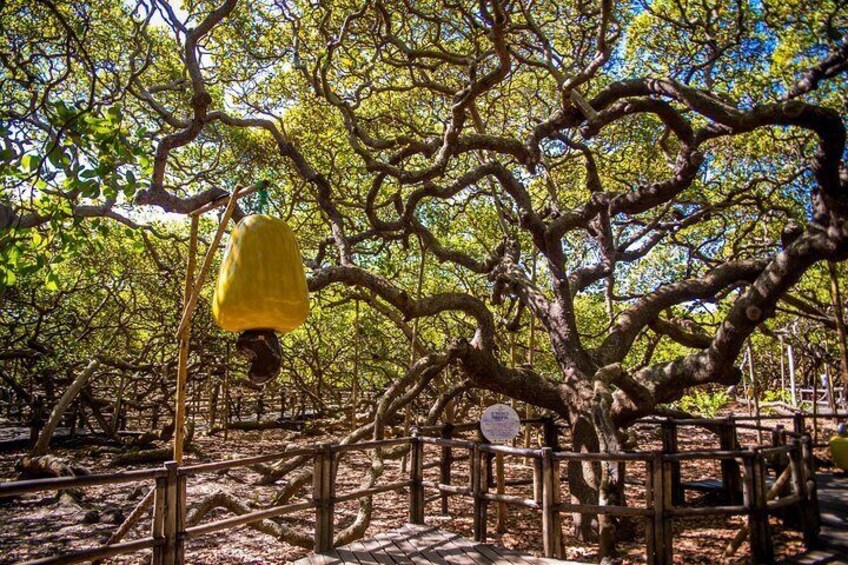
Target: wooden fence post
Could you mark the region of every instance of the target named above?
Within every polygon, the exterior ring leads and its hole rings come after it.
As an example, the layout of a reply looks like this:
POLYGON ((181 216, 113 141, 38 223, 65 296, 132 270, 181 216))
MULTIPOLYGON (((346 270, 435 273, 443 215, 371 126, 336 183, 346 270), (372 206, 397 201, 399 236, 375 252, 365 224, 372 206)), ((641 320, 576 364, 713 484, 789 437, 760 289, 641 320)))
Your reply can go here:
POLYGON ((560 447, 559 442, 559 436, 558 429, 552 417, 542 417, 543 431, 543 442, 544 446, 549 447, 554 451, 558 451, 560 447))
POLYGON ((561 517, 557 507, 560 502, 560 489, 558 469, 558 462, 554 459, 552 447, 545 447, 541 449, 542 477, 542 497, 543 501, 542 508, 542 522, 543 548, 545 557, 561 559, 562 555, 561 534, 561 517))
POLYGON ((167 474, 165 480, 165 502, 163 526, 164 544, 164 565, 177 565, 177 542, 178 522, 180 514, 178 506, 179 481, 178 470, 178 463, 175 461, 169 461, 164 464, 167 474))
MULTIPOLYGON (((741 477, 740 468, 738 462, 734 459, 722 459, 720 463, 722 475, 722 485, 725 499, 728 504, 740 504, 742 500, 741 477)), ((733 451, 739 449, 737 431, 734 423, 729 417, 725 422, 719 425, 719 431, 720 449, 723 451, 733 451)))
POLYGON ((651 513, 650 517, 645 523, 645 541, 647 553, 647 565, 665 565, 663 558, 665 554, 665 539, 663 535, 663 490, 662 470, 663 462, 661 453, 654 453, 653 459, 645 462, 645 505, 651 513))
POLYGON ((657 463, 657 456, 655 455, 653 459, 646 461, 645 486, 646 509, 651 513, 645 523, 646 559, 647 565, 659 565, 658 551, 662 546, 662 541, 658 540, 657 529, 657 515, 654 506, 656 498, 655 490, 656 490, 655 474, 654 470, 657 463))
POLYGON ((765 472, 761 454, 753 451, 744 457, 745 473, 745 483, 744 500, 748 513, 748 523, 751 554, 751 561, 754 565, 773 563, 773 548, 771 542, 766 504, 765 472))
POLYGON ((176 555, 175 560, 178 565, 185 565, 185 532, 187 509, 187 477, 183 474, 178 472, 177 481, 177 503, 178 507, 177 518, 176 543, 176 555))
POLYGON ((646 524, 647 559, 648 565, 671 565, 673 552, 671 531, 666 525, 665 499, 666 489, 664 478, 664 463, 661 453, 655 453, 652 460, 646 461, 646 507, 653 512, 646 524))
POLYGON ((670 564, 673 562, 673 521, 672 508, 674 505, 672 493, 673 491, 673 484, 674 468, 671 462, 666 461, 662 456, 661 475, 661 489, 662 489, 660 518, 661 522, 663 541, 662 547, 664 555, 665 563, 670 564))
POLYGON ((532 457, 533 469, 533 500, 541 510, 543 503, 543 476, 542 461, 540 458, 532 457))
POLYGON ((483 497, 488 490, 488 477, 485 453, 480 450, 479 446, 476 442, 472 447, 471 452, 470 470, 471 474, 470 481, 472 491, 474 507, 473 526, 473 537, 475 541, 481 542, 485 542, 487 535, 487 502, 483 497))
POLYGON ((164 526, 165 515, 166 511, 166 500, 167 482, 166 478, 157 478, 155 484, 154 501, 151 530, 151 536, 157 541, 157 545, 153 547, 151 565, 163 565, 165 561, 165 556, 167 549, 167 544, 164 526))
POLYGON ((789 463, 792 469, 792 491, 800 498, 797 507, 797 514, 800 519, 800 524, 805 544, 809 550, 814 545, 818 537, 818 527, 815 517, 815 510, 810 501, 805 482, 805 472, 803 458, 803 447, 801 438, 793 438, 792 443, 793 448, 789 453, 789 463))
POLYGON ((419 436, 419 431, 417 427, 413 427, 410 442, 411 455, 410 456, 410 497, 409 520, 411 524, 424 525, 424 508, 425 504, 423 480, 423 449, 424 445, 419 436))
MULTIPOLYGON (((493 462, 495 458, 495 454, 490 452, 481 452, 482 458, 482 463, 485 467, 486 486, 486 490, 495 486, 495 476, 493 468, 493 462)), ((478 430, 478 442, 481 444, 491 444, 483 434, 478 424, 477 432, 478 430)))
MULTIPOLYGON (((789 459, 787 455, 778 453, 772 457, 771 463, 775 471, 775 477, 779 477, 789 464, 789 459)), ((772 447, 781 447, 787 445, 784 427, 778 423, 772 431, 772 447)), ((791 485, 788 483, 775 495, 779 498, 787 494, 791 489, 791 485)))
POLYGON ((806 434, 806 425, 805 418, 804 414, 800 411, 796 411, 793 415, 793 427, 796 434, 802 435, 806 434))
POLYGON ((321 553, 331 550, 333 546, 334 510, 334 479, 333 475, 334 463, 334 455, 331 444, 324 444, 316 449, 314 460, 313 475, 313 499, 316 511, 316 522, 314 540, 314 553, 321 553))
POLYGON ((807 496, 810 503, 807 506, 810 512, 809 521, 810 535, 811 539, 817 538, 819 533, 821 520, 820 511, 817 494, 816 469, 815 457, 813 451, 812 440, 809 434, 805 434, 799 439, 801 440, 804 483, 806 488, 807 496))
MULTIPOLYGON (((440 482, 446 485, 450 485, 452 480, 451 473, 451 469, 453 462, 453 454, 451 446, 443 446, 441 449, 440 474, 440 482)), ((449 515, 449 494, 446 492, 440 492, 441 502, 441 515, 449 515)), ((449 440, 452 438, 454 427, 453 423, 447 423, 442 426, 441 433, 441 438, 449 440)))
MULTIPOLYGON (((505 494, 505 462, 503 453, 496 453, 496 490, 497 494, 505 494)), ((502 501, 498 501, 496 507, 496 532, 500 534, 507 532, 507 528, 508 508, 506 503, 502 501)))
MULTIPOLYGON (((671 502, 675 505, 683 504, 685 500, 685 495, 681 483, 680 462, 676 461, 669 462, 671 475, 670 478, 671 497, 671 502)), ((662 422, 661 426, 662 434, 663 454, 675 454, 678 452, 677 429, 677 424, 671 420, 662 422)))

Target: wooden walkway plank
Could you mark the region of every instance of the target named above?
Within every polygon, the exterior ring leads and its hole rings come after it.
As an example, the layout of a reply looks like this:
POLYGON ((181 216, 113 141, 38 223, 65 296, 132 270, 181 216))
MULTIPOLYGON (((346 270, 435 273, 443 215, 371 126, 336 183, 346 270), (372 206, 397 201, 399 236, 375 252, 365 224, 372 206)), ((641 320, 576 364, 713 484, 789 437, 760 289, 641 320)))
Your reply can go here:
POLYGON ((491 557, 484 552, 478 550, 483 546, 456 534, 436 530, 437 534, 447 546, 449 548, 445 554, 446 556, 455 555, 463 563, 467 557, 475 563, 483 563, 488 564, 498 562, 491 559, 491 557))
POLYGON ((397 563, 389 554, 385 552, 385 544, 372 539, 353 542, 346 547, 350 548, 359 559, 360 563, 369 563, 368 559, 375 561, 382 565, 393 565, 397 563))
POLYGON ((321 555, 311 555, 295 562, 295 565, 426 565, 430 564, 445 565, 537 565, 574 563, 550 559, 542 559, 490 545, 480 544, 456 534, 440 530, 434 527, 417 525, 406 526, 340 547, 321 555))
POLYGON ((434 532, 439 548, 439 555, 448 563, 467 564, 474 563, 491 564, 491 560, 477 552, 472 542, 460 536, 443 532, 441 534, 434 532))
POLYGON ((818 547, 799 555, 788 558, 780 563, 788 565, 832 565, 848 563, 848 509, 848 477, 826 473, 819 473, 817 477, 818 493, 822 524, 818 547))

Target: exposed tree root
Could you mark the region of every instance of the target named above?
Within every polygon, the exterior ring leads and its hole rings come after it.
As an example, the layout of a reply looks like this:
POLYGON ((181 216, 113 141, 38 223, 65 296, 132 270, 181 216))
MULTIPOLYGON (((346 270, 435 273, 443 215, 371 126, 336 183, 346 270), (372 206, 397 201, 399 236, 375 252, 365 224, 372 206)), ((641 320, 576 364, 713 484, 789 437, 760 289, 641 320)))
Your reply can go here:
MULTIPOLYGON (((161 463, 169 460, 173 458, 173 450, 169 447, 162 448, 150 449, 118 454, 111 460, 111 465, 116 466, 121 466, 141 464, 161 463)), ((195 426, 189 422, 186 427, 186 434, 184 446, 185 451, 192 451, 192 442, 195 430, 195 426)))
MULTIPOLYGON (((222 492, 216 492, 205 499, 190 509, 186 521, 187 528, 198 525, 205 516, 214 509, 223 508, 237 515, 243 515, 255 511, 240 500, 230 494, 222 492)), ((312 536, 272 519, 264 519, 247 525, 249 527, 290 544, 305 548, 311 548, 313 544, 312 536)))
POLYGON ((262 475, 262 478, 256 483, 260 485, 270 485, 282 479, 284 476, 306 464, 309 460, 311 456, 307 456, 297 457, 293 459, 284 459, 279 461, 272 465, 266 465, 260 464, 252 466, 251 469, 262 475))
POLYGON ((70 464, 64 459, 49 455, 35 456, 24 456, 16 465, 16 469, 19 473, 19 479, 32 479, 58 477, 67 477, 87 475, 91 474, 90 470, 81 466, 70 464))

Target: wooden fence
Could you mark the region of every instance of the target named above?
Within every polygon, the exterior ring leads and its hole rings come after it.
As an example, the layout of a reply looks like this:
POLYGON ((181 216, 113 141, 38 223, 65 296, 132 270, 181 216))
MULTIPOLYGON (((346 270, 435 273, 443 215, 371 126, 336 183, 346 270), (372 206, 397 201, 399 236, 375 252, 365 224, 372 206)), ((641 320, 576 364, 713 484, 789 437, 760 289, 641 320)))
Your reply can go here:
POLYGON ((650 420, 664 431, 662 452, 578 453, 560 450, 557 444, 557 425, 541 418, 526 424, 543 424, 545 446, 535 449, 487 444, 478 440, 454 438, 455 433, 477 429, 475 424, 432 427, 414 431, 413 436, 346 445, 328 444, 228 461, 182 466, 170 461, 160 468, 101 475, 0 483, 0 498, 42 491, 127 483, 152 483, 152 517, 149 537, 82 550, 28 562, 32 564, 67 564, 94 560, 151 549, 155 565, 173 565, 185 563, 185 541, 263 520, 306 510, 314 511, 314 550, 319 553, 333 548, 336 504, 388 492, 408 491, 409 523, 424 524, 426 503, 441 499, 441 513, 449 512, 449 497, 469 497, 473 505, 473 538, 486 541, 489 505, 526 507, 540 513, 543 553, 549 557, 562 557, 561 513, 607 514, 645 521, 645 552, 648 564, 659 565, 672 564, 675 520, 689 516, 732 515, 746 516, 752 563, 771 563, 774 559, 768 516, 783 515, 792 508, 809 545, 814 541, 819 528, 812 441, 807 433, 724 420, 650 420), (186 525, 186 480, 199 474, 297 458, 312 459, 312 497, 190 527, 186 525), (640 504, 620 505, 580 504, 562 501, 561 463, 605 462, 646 465, 644 497, 640 504), (408 475, 396 482, 340 493, 336 492, 337 457, 344 452, 408 447, 409 453, 408 475), (722 474, 723 503, 712 506, 686 506, 679 474, 681 462, 718 461, 722 474), (532 464, 533 480, 513 481, 512 485, 533 485, 529 497, 506 494, 493 479, 492 460, 505 456, 519 457, 532 464), (676 430, 688 426, 706 427, 717 432, 722 443, 719 450, 679 451, 676 447, 676 430), (771 445, 740 449, 735 431, 746 428, 770 431, 771 445), (467 483, 460 485, 452 481, 454 462, 469 460, 467 483), (428 463, 425 459, 425 446, 435 446, 439 456, 428 463), (425 470, 439 467, 438 480, 427 480, 425 470), (776 479, 770 490, 766 488, 768 469, 774 469, 776 479), (427 490, 436 493, 428 499, 427 490))
POLYGON ((488 505, 492 502, 540 511, 544 554, 548 557, 562 558, 560 513, 575 513, 593 515, 603 514, 644 520, 646 559, 649 564, 671 564, 673 559, 674 519, 702 516, 746 516, 752 563, 772 563, 774 558, 769 521, 769 515, 784 515, 787 508, 794 508, 807 544, 812 544, 818 532, 819 522, 812 443, 808 434, 785 430, 781 426, 766 428, 725 419, 649 420, 662 427, 663 445, 662 452, 604 453, 577 453, 557 450, 553 447, 531 449, 492 445, 468 440, 449 439, 452 429, 438 437, 422 436, 421 442, 442 447, 440 482, 423 481, 423 487, 437 490, 440 495, 472 497, 474 504, 474 539, 486 541, 488 505), (645 495, 641 505, 597 505, 570 503, 561 501, 560 462, 588 462, 639 463, 646 465, 645 495), (720 505, 692 507, 685 504, 684 485, 679 477, 682 462, 719 461, 722 475, 720 505), (493 488, 491 458, 486 455, 523 457, 532 461, 534 490, 531 498, 489 492, 493 488), (677 429, 687 426, 707 427, 717 432, 722 445, 719 450, 677 451, 677 429), (471 463, 468 487, 453 486, 448 465, 455 459, 452 450, 466 450, 471 463), (771 445, 740 449, 736 432, 738 428, 760 429, 771 435, 771 445), (774 469, 776 487, 766 488, 769 468, 774 469))

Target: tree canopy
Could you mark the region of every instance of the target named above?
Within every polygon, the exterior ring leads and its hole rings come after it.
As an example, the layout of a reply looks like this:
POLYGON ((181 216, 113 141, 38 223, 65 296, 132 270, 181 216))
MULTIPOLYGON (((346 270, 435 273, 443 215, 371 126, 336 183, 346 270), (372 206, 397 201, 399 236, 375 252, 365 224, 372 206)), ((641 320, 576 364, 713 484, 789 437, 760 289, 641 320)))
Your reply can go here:
MULTIPOLYGON (((621 441, 615 430, 674 401, 693 385, 738 383, 740 352, 755 331, 772 332, 787 314, 831 324, 824 266, 848 256, 848 171, 844 162, 848 11, 844 2, 676 0, 280 1, 262 0, 186 1, 181 10, 162 0, 113 3, 9 0, 0 4, 1 177, 0 244, 7 335, 19 337, 22 355, 49 337, 34 335, 45 306, 76 293, 79 320, 94 320, 108 303, 110 324, 126 315, 134 330, 117 337, 106 325, 72 337, 97 355, 121 338, 142 358, 154 337, 164 345, 175 320, 186 230, 177 218, 241 186, 268 182, 269 202, 244 201, 235 218, 265 208, 292 224, 304 252, 310 289, 327 308, 289 343, 307 342, 330 358, 349 332, 354 300, 368 305, 363 340, 380 387, 393 383, 385 409, 399 409, 452 367, 456 381, 552 410, 570 422, 579 448, 612 449, 621 441), (414 324, 421 338, 410 365, 406 364, 414 324), (548 339, 528 346, 530 328, 548 339), (325 314, 349 321, 317 326, 325 314)), ((295 347, 290 363, 324 368, 295 347)))

